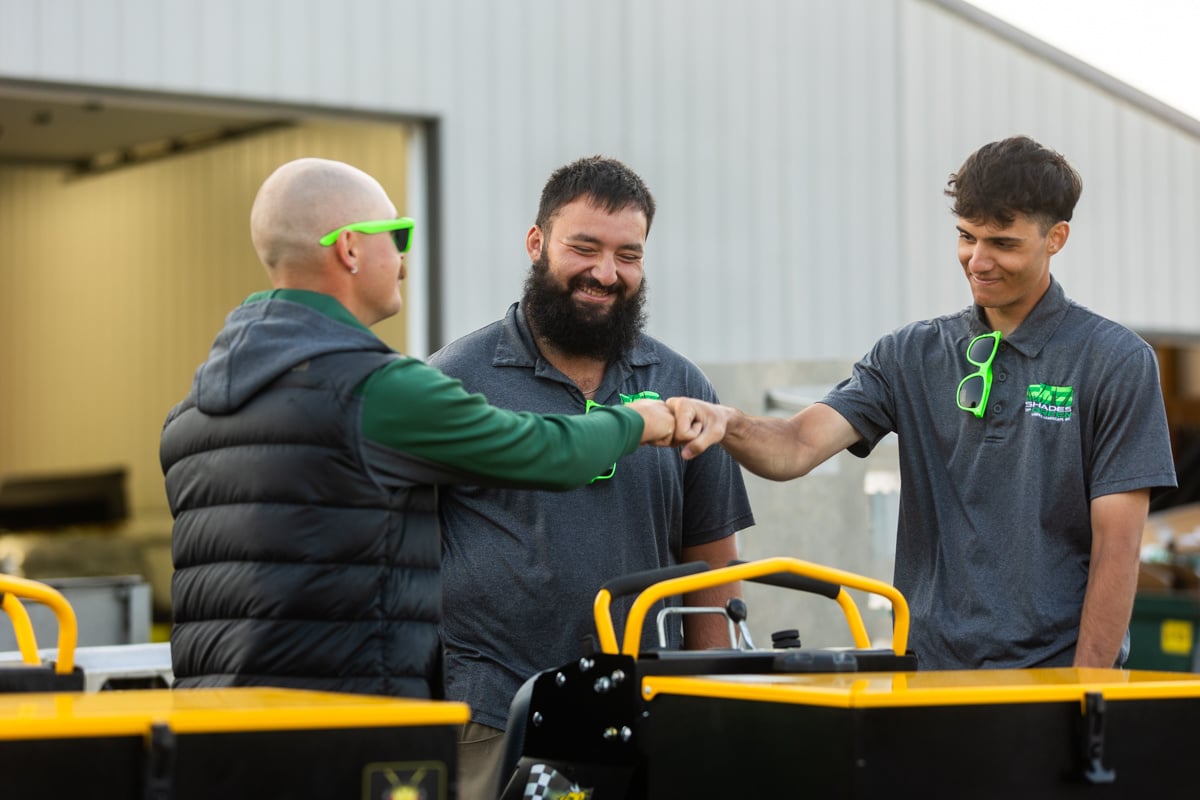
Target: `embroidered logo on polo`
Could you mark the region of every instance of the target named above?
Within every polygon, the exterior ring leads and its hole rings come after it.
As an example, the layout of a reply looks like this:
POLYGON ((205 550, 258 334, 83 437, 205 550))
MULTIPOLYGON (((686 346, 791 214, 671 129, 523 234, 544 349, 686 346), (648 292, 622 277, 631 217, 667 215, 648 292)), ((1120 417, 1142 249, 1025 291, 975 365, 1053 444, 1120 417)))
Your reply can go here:
POLYGON ((1042 384, 1036 384, 1028 386, 1025 404, 1025 409, 1027 414, 1052 421, 1064 422, 1072 419, 1074 392, 1073 387, 1065 387, 1042 384))

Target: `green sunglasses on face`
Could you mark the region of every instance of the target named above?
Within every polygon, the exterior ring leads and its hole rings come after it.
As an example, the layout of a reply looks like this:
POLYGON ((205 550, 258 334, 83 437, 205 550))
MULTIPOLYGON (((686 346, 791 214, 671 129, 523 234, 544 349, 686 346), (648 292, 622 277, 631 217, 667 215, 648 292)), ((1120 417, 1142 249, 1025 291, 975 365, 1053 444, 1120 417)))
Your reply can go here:
POLYGON ((957 392, 957 402, 959 409, 970 412, 980 419, 984 416, 992 382, 992 371, 991 366, 998 350, 1001 334, 998 330, 980 335, 971 340, 966 349, 966 357, 968 362, 979 368, 961 380, 957 392))
POLYGON ((405 253, 409 251, 412 241, 411 233, 415 223, 412 218, 402 217, 393 219, 369 221, 353 223, 340 227, 322 236, 318 242, 323 246, 331 246, 343 231, 348 231, 372 234, 390 232, 397 248, 400 253, 405 253))

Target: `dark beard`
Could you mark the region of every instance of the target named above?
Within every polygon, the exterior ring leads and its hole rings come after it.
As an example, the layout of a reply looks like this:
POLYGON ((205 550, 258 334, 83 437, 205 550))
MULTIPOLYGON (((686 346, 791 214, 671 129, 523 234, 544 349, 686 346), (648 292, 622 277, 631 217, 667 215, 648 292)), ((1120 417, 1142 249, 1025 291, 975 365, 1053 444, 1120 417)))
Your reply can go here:
POLYGON ((631 349, 644 328, 646 317, 644 306, 646 291, 644 277, 639 290, 629 296, 620 285, 610 288, 616 298, 608 313, 596 313, 580 308, 571 296, 578 286, 600 287, 599 283, 585 274, 576 275, 565 288, 560 288, 550 275, 547 255, 544 251, 539 261, 532 264, 525 283, 522 305, 536 338, 541 338, 566 355, 602 359, 607 365, 631 349))

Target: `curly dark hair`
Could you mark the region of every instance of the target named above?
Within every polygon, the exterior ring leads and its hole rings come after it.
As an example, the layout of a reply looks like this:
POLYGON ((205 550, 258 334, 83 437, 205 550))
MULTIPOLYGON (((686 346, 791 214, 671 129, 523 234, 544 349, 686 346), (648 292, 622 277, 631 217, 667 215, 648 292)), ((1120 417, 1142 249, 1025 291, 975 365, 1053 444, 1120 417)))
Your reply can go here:
POLYGON ((1062 155, 1025 136, 1016 136, 982 146, 968 157, 957 172, 950 175, 945 194, 954 199, 953 212, 959 219, 1010 226, 1018 214, 1023 214, 1039 224, 1044 235, 1057 221, 1070 221, 1082 189, 1082 178, 1062 155))
POLYGON ((547 181, 542 192, 536 222, 536 226, 546 230, 553 216, 565 205, 584 195, 589 197, 600 207, 613 213, 631 206, 638 208, 645 214, 648 232, 655 214, 655 201, 642 179, 626 165, 614 159, 596 155, 579 159, 556 170, 547 181))

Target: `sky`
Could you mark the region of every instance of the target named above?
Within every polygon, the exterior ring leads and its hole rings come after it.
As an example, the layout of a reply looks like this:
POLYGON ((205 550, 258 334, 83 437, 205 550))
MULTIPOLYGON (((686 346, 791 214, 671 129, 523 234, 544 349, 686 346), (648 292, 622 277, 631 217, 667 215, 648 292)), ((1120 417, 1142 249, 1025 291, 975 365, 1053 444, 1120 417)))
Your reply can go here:
POLYGON ((972 4, 1195 118, 1200 120, 1200 0, 966 0, 972 4))

